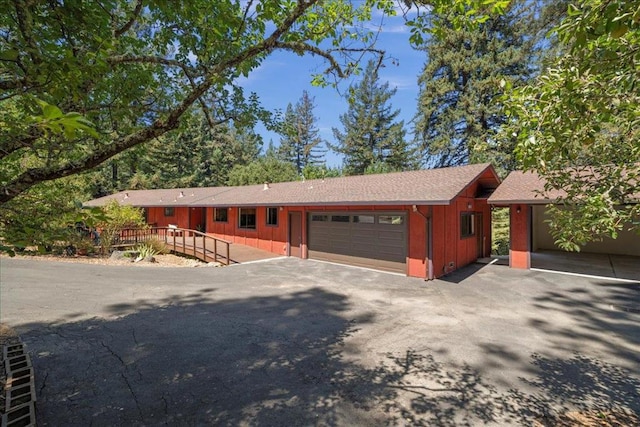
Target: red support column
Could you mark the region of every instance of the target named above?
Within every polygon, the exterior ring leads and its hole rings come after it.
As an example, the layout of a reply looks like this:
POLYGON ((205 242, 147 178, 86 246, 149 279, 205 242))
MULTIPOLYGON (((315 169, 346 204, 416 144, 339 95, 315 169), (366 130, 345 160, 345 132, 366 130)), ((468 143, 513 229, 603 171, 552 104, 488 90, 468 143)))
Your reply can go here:
POLYGON ((530 239, 531 231, 531 210, 529 205, 510 205, 510 245, 509 262, 511 268, 529 269, 531 266, 531 259, 530 255, 531 245, 530 239))

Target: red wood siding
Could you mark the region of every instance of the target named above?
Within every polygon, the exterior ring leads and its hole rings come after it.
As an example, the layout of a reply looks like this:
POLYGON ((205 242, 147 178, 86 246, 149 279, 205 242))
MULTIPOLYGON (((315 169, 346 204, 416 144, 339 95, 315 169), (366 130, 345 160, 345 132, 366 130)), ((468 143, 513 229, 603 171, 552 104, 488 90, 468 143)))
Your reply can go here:
MULTIPOLYGON (((449 206, 418 206, 418 212, 414 212, 411 205, 381 206, 320 206, 286 207, 278 208, 278 226, 266 225, 266 206, 256 206, 256 230, 238 228, 238 207, 228 207, 228 222, 214 222, 214 208, 206 207, 206 229, 207 233, 232 242, 255 247, 281 255, 288 255, 289 211, 301 212, 302 219, 302 257, 307 258, 308 254, 307 213, 311 211, 399 211, 406 212, 408 221, 407 250, 407 275, 413 277, 428 278, 428 261, 427 257, 428 237, 427 217, 430 217, 432 233, 433 275, 436 279, 477 259, 477 237, 462 238, 460 230, 460 213, 465 212, 482 213, 484 225, 484 250, 487 255, 490 250, 490 209, 485 200, 474 199, 478 185, 472 185, 449 206)), ((148 222, 160 226, 174 224, 184 228, 189 228, 189 208, 176 207, 174 217, 164 217, 164 208, 148 208, 148 222)))
POLYGON ((181 228, 189 228, 189 207, 174 207, 174 216, 164 216, 164 207, 148 207, 147 210, 147 223, 160 227, 165 227, 170 224, 174 224, 181 228))
POLYGON ((278 207, 278 222, 277 226, 266 225, 266 207, 255 207, 256 211, 256 229, 244 229, 238 227, 238 207, 228 207, 228 222, 214 222, 214 208, 206 208, 206 227, 207 233, 231 242, 250 246, 283 255, 287 255, 288 212, 289 208, 283 207, 281 211, 278 207))
POLYGON ((435 278, 440 277, 477 260, 478 256, 478 238, 482 238, 482 255, 490 255, 491 245, 491 211, 486 199, 475 199, 478 189, 478 183, 473 183, 448 206, 433 206, 432 232, 433 236, 433 268, 435 278), (475 235, 463 239, 461 231, 461 216, 462 212, 466 212, 482 215, 482 230, 483 236, 478 236, 480 230, 476 229, 475 235))

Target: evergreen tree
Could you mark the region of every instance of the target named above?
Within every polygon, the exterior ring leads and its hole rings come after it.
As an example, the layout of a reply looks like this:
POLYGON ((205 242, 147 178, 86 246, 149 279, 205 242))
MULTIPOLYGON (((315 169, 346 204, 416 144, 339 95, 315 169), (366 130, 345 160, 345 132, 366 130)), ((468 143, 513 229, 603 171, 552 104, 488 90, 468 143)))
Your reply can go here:
POLYGON ((319 135, 319 131, 316 125, 317 118, 313 115, 314 103, 314 98, 310 97, 307 91, 303 91, 302 96, 294 108, 292 104, 288 104, 285 114, 282 129, 282 136, 278 151, 280 159, 294 164, 299 175, 307 165, 315 165, 321 163, 324 153, 320 148, 323 141, 319 135))
POLYGON ((294 181, 299 177, 293 164, 279 160, 277 158, 263 156, 248 164, 235 166, 229 173, 227 185, 235 186, 256 184, 294 181))
POLYGON ((227 182, 229 172, 236 165, 245 165, 258 158, 261 145, 261 139, 252 132, 244 129, 236 129, 229 125, 223 124, 210 128, 203 116, 197 115, 191 119, 182 131, 170 134, 150 147, 148 158, 148 173, 153 174, 153 184, 155 188, 221 186, 227 182))
POLYGON ((349 175, 355 175, 364 174, 366 170, 375 164, 384 164, 390 170, 398 171, 411 169, 415 166, 412 157, 412 151, 405 139, 404 121, 395 122, 400 110, 393 110, 389 102, 390 98, 396 93, 396 89, 391 90, 388 83, 380 84, 376 66, 374 62, 370 61, 367 66, 361 82, 348 88, 350 95, 348 99, 349 107, 348 112, 340 116, 340 120, 344 128, 344 133, 334 127, 333 132, 338 143, 328 145, 336 152, 344 155, 344 174, 349 175))
MULTIPOLYGON (((492 160, 500 167, 510 170, 514 167, 513 144, 500 145, 496 142, 495 133, 507 121, 503 106, 497 101, 504 92, 502 81, 512 87, 522 85, 528 81, 536 71, 536 28, 532 2, 522 0, 512 2, 504 15, 490 17, 487 21, 473 28, 462 28, 456 31, 443 32, 442 37, 430 37, 420 49, 426 53, 427 61, 419 78, 420 90, 414 132, 421 151, 423 164, 428 167, 443 167, 492 160)), ((432 16, 433 20, 442 25, 451 27, 457 13, 453 8, 451 12, 432 16)))
POLYGON ((92 192, 94 197, 110 194, 118 190, 131 189, 195 187, 226 185, 229 173, 234 166, 247 164, 257 159, 260 151, 261 139, 251 131, 235 128, 224 123, 211 128, 203 116, 198 114, 189 118, 181 128, 165 135, 149 144, 136 147, 116 157, 100 169, 93 179, 92 192))

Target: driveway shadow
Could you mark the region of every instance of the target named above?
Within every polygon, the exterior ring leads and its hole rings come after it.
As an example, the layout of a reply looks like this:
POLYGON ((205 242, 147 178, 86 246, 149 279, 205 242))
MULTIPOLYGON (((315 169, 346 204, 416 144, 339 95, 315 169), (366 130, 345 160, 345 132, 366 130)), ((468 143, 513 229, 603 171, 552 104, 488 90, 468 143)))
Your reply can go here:
POLYGON ((44 425, 249 425, 261 426, 335 425, 365 425, 470 426, 482 424, 559 425, 557 417, 573 408, 638 410, 640 382, 627 371, 578 355, 571 360, 551 359, 536 355, 529 361, 523 360, 533 378, 521 378, 530 390, 504 389, 491 382, 476 368, 439 361, 428 351, 420 353, 410 349, 373 358, 344 343, 350 335, 374 319, 370 314, 351 319, 347 315, 350 305, 347 297, 317 288, 281 296, 268 296, 213 301, 214 289, 205 289, 183 297, 173 296, 157 302, 147 301, 112 306, 113 319, 70 320, 56 325, 28 324, 20 328, 33 356, 38 390, 38 420, 44 425))
MULTIPOLYGON (((155 306, 140 300, 136 306, 139 311, 112 320, 96 319, 54 325, 36 324, 22 325, 23 337, 29 346, 37 374, 39 419, 51 425, 111 425, 156 424, 185 425, 201 424, 236 425, 248 420, 255 425, 311 425, 320 419, 329 424, 335 424, 335 405, 344 393, 353 395, 352 404, 382 395, 387 391, 365 379, 347 377, 350 365, 342 360, 339 349, 341 343, 357 323, 368 319, 345 319, 339 316, 347 307, 346 298, 317 288, 285 296, 261 297, 213 302, 197 295, 184 300, 168 299, 155 306)), ((131 305, 118 305, 111 308, 116 315, 131 310, 131 305)))

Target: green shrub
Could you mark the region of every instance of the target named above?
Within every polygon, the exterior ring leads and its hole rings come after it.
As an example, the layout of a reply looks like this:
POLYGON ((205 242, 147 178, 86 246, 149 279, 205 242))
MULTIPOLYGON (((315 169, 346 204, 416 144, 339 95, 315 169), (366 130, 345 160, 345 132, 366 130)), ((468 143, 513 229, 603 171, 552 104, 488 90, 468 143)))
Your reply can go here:
POLYGON ((154 237, 155 238, 151 238, 145 242, 145 245, 149 246, 153 248, 155 252, 155 254, 167 254, 171 251, 170 250, 164 241, 160 240, 159 239, 154 237))
POLYGON ((158 254, 158 253, 155 248, 151 244, 146 243, 142 244, 141 244, 136 247, 136 251, 139 253, 139 257, 144 259, 145 258, 152 257, 158 254))
POLYGON ((101 230, 100 239, 103 254, 108 253, 116 242, 122 230, 129 228, 144 228, 147 226, 144 218, 144 214, 142 209, 131 206, 120 205, 117 201, 113 200, 102 208, 104 215, 104 219, 95 225, 101 230))

